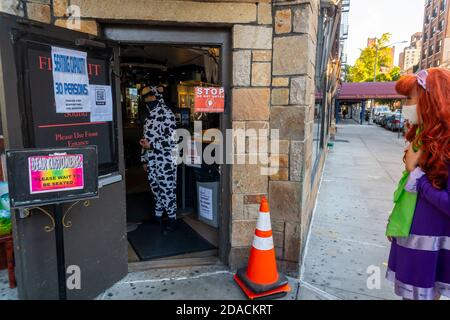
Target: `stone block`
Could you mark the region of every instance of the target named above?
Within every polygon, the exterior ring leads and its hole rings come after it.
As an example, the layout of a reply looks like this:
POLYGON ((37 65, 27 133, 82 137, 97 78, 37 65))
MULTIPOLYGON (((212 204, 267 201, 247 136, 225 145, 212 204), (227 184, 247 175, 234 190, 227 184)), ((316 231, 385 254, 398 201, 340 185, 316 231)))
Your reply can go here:
POLYGON ((45 23, 50 23, 51 21, 51 17, 50 6, 47 4, 28 2, 27 5, 27 14, 29 19, 45 23))
POLYGON ((272 218, 274 219, 281 220, 299 222, 301 215, 301 187, 300 183, 296 182, 280 181, 269 181, 269 201, 271 210, 272 218))
POLYGON ((259 214, 259 209, 260 205, 258 204, 250 204, 248 205, 244 205, 244 219, 257 221, 259 214))
POLYGON ((273 75, 291 75, 306 74, 308 71, 308 65, 311 59, 311 42, 308 35, 298 35, 294 36, 278 37, 274 38, 273 59, 273 75))
POLYGON ((277 166, 280 168, 288 168, 289 166, 289 155, 287 154, 277 154, 275 155, 271 155, 269 159, 270 165, 271 166, 277 166))
POLYGON ((312 29, 316 29, 313 24, 314 23, 314 19, 312 16, 312 10, 310 6, 308 5, 302 5, 294 9, 293 30, 294 32, 299 33, 303 33, 307 34, 311 33, 312 29))
POLYGON ((232 222, 231 243, 231 247, 247 246, 251 246, 253 241, 256 224, 256 220, 238 220, 232 222))
POLYGON ((256 62, 271 62, 272 60, 272 51, 270 50, 253 50, 252 57, 253 61, 256 62))
POLYGON ((133 3, 128 5, 122 0, 71 0, 71 4, 81 7, 81 17, 122 20, 128 19, 135 20, 139 20, 177 22, 200 23, 224 23, 228 24, 241 23, 252 23, 256 22, 257 16, 257 7, 255 3, 220 2, 212 1, 207 2, 170 0, 172 1, 150 0, 133 0, 133 3))
POLYGON ((297 77, 291 78, 290 91, 290 104, 303 105, 308 105, 311 103, 312 91, 310 84, 310 79, 306 76, 297 77))
POLYGON ((269 110, 270 100, 270 88, 237 88, 233 90, 233 96, 232 100, 233 104, 233 112, 232 120, 269 120, 270 108, 269 110))
POLYGON ((231 206, 232 212, 232 220, 240 220, 244 219, 244 196, 241 194, 232 194, 232 202, 231 206))
POLYGON ((269 146, 269 144, 267 136, 251 136, 246 138, 246 153, 251 154, 260 154, 265 155, 263 154, 268 154, 269 146))
POLYGON ((303 173, 303 160, 304 162, 303 153, 303 142, 299 141, 291 141, 290 164, 290 180, 293 181, 302 181, 303 173))
POLYGON ((271 78, 271 64, 269 63, 253 63, 252 68, 252 80, 251 82, 252 86, 270 86, 271 78))
POLYGON ((300 223, 294 222, 286 222, 285 229, 284 256, 285 260, 293 261, 296 262, 300 260, 301 240, 301 230, 300 223))
POLYGON ((271 98, 272 105, 288 105, 289 103, 289 89, 283 88, 275 88, 277 89, 272 89, 272 100, 271 98))
POLYGON ((22 4, 21 6, 19 0, 1 0, 0 3, 0 12, 4 12, 9 14, 16 15, 22 17, 24 16, 24 12, 22 4))
POLYGON ((278 171, 274 174, 270 176, 270 180, 273 181, 288 181, 289 179, 289 170, 286 168, 278 168, 278 171))
POLYGON ((272 28, 263 26, 239 25, 235 25, 233 29, 233 48, 252 49, 272 49, 272 28))
POLYGON ((247 164, 234 164, 232 168, 232 192, 235 193, 251 194, 260 193, 267 193, 268 185, 268 177, 260 172, 263 165, 259 164, 247 164))
POLYGON ((285 77, 276 77, 272 79, 272 86, 277 87, 288 87, 289 85, 289 78, 285 77))
POLYGON ((254 136, 256 135, 261 136, 266 135, 266 137, 269 133, 269 121, 247 121, 246 124, 246 128, 248 136, 254 136))
POLYGON ((251 59, 251 50, 241 50, 233 52, 233 86, 250 86, 250 81, 251 59))
MULTIPOLYGON (((284 232, 284 221, 280 220, 274 220, 272 216, 271 219, 272 230, 276 232, 284 232)), ((269 205, 270 207, 270 202, 269 205)))
POLYGON ((251 204, 255 204, 259 205, 260 204, 263 197, 267 197, 267 194, 253 194, 251 195, 246 195, 242 196, 245 198, 243 200, 245 205, 251 204))
POLYGON ((258 3, 258 10, 257 8, 258 16, 258 24, 272 24, 272 5, 269 3, 258 3))
POLYGON ((248 247, 233 247, 230 249, 229 260, 229 265, 231 270, 236 270, 247 266, 250 252, 250 246, 246 246, 248 247))
POLYGON ((287 33, 291 32, 292 28, 292 13, 290 9, 285 9, 281 10, 277 10, 275 16, 275 33, 278 34, 287 33))
POLYGON ((66 12, 69 5, 69 0, 53 0, 53 13, 55 17, 64 17, 66 16, 66 12))
POLYGON ((279 140, 304 140, 304 108, 296 107, 281 107, 277 106, 275 107, 271 107, 270 118, 270 126, 271 130, 278 129, 279 131, 279 140))

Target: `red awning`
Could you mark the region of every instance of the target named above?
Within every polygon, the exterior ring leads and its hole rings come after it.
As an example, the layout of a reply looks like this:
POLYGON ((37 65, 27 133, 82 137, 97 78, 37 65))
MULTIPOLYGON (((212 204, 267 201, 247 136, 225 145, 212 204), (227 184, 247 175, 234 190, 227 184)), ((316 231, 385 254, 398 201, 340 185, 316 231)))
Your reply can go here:
POLYGON ((342 100, 354 100, 377 99, 402 99, 406 97, 398 94, 395 90, 395 86, 396 82, 363 82, 361 83, 342 83, 337 96, 337 99, 342 100))

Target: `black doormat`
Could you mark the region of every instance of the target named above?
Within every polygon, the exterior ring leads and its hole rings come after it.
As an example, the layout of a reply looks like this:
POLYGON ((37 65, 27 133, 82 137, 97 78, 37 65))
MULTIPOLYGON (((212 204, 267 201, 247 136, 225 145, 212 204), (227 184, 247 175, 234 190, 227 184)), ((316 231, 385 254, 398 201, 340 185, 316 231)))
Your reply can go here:
POLYGON ((155 206, 154 197, 151 192, 144 192, 140 193, 126 194, 126 206, 127 222, 133 222, 137 223, 140 222, 151 221, 154 217, 154 212, 155 206))
POLYGON ((178 226, 176 231, 163 234, 161 232, 161 227, 155 223, 146 223, 142 224, 134 231, 127 234, 130 243, 142 262, 143 261, 189 253, 215 249, 216 247, 204 239, 198 234, 187 224, 183 220, 178 220, 178 226))

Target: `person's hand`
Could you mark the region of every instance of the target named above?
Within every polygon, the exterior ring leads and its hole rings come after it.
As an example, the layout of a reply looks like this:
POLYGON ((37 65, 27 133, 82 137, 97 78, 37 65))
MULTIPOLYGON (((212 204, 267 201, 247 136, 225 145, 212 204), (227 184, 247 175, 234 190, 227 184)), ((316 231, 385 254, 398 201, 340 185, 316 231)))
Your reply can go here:
POLYGON ((391 242, 392 242, 393 238, 391 236, 387 236, 388 241, 391 242))
POLYGON ((146 173, 148 168, 147 164, 143 164, 143 169, 146 173))
POLYGON ((139 143, 141 146, 143 148, 147 150, 151 149, 151 145, 149 141, 148 140, 143 138, 143 139, 140 140, 139 143))
POLYGON ((406 170, 409 172, 411 172, 418 167, 419 161, 423 153, 421 149, 420 149, 416 152, 414 152, 413 147, 413 143, 410 143, 405 150, 406 152, 405 160, 406 170))

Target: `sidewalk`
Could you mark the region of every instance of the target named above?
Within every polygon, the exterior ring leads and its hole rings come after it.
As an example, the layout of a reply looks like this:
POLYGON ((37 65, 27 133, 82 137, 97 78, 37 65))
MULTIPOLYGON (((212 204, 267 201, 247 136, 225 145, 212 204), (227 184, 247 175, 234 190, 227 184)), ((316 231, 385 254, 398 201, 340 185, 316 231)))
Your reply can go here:
POLYGON ((404 142, 397 138, 397 134, 383 129, 375 125, 357 125, 353 120, 342 120, 338 128, 335 144, 328 154, 317 204, 314 215, 301 280, 323 291, 335 299, 399 299, 393 293, 393 286, 384 279, 389 251, 389 243, 384 235, 387 219, 392 208, 392 196, 403 169, 402 157, 404 142), (381 285, 380 289, 371 290, 367 288, 368 266, 375 266, 380 271, 381 285))

